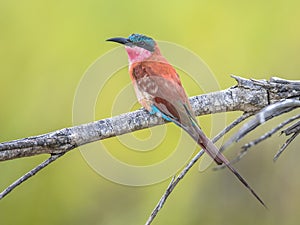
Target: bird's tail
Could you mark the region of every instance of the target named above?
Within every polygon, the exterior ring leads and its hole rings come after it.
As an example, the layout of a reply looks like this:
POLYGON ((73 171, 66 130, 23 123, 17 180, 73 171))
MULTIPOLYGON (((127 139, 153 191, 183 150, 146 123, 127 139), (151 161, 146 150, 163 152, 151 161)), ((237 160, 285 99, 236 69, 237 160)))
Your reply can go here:
POLYGON ((197 136, 193 135, 191 135, 195 140, 198 135, 196 142, 204 149, 206 153, 210 155, 218 165, 223 164, 233 173, 254 196, 265 208, 267 208, 264 202, 263 201, 256 193, 251 187, 245 179, 240 175, 236 169, 232 167, 232 166, 228 160, 219 150, 212 142, 203 132, 199 126, 194 126, 195 129, 197 133, 197 136))

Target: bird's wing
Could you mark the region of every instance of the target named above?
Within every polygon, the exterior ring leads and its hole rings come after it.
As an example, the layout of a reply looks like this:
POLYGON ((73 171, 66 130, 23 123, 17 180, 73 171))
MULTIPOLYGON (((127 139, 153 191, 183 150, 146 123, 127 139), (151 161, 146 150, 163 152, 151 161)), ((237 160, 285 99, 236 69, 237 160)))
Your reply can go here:
POLYGON ((190 125, 191 121, 190 122, 189 116, 194 117, 189 101, 179 79, 179 77, 174 68, 170 65, 165 63, 155 62, 146 62, 140 63, 134 66, 131 72, 136 86, 136 91, 140 101, 142 105, 146 108, 152 113, 160 114, 165 119, 173 122, 181 126, 190 125), (187 113, 187 109, 190 110, 190 115, 187 113))

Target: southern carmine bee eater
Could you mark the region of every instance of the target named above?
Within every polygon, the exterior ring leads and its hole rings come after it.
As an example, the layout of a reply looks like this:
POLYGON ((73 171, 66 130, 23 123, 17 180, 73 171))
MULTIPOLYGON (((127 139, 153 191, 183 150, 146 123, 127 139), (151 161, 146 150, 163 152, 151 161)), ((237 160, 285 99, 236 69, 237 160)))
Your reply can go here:
POLYGON ((265 206, 264 202, 261 199, 254 191, 243 177, 234 169, 226 158, 202 131, 197 121, 188 99, 187 95, 182 85, 179 77, 176 71, 161 54, 157 44, 153 39, 144 35, 137 34, 133 34, 126 38, 119 37, 115 38, 111 38, 106 41, 116 42, 124 45, 128 55, 129 63, 129 73, 139 102, 150 114, 154 114, 174 123, 186 131, 205 151, 218 165, 225 164, 228 168, 245 186, 255 197, 261 204, 265 206))

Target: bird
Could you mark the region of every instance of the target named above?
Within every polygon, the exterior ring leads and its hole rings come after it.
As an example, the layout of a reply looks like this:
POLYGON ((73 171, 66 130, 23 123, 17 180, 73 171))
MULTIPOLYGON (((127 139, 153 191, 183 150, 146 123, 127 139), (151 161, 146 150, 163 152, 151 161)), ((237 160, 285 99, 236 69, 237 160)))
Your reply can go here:
POLYGON ((115 42, 124 45, 128 56, 129 66, 129 74, 139 103, 150 113, 162 118, 167 121, 172 122, 187 132, 210 157, 219 165, 224 164, 266 209, 268 207, 248 183, 230 163, 229 161, 203 132, 198 123, 189 101, 188 97, 183 87, 179 76, 175 69, 161 53, 158 45, 154 39, 145 35, 133 33, 128 38, 120 37, 108 38, 106 41, 115 42))

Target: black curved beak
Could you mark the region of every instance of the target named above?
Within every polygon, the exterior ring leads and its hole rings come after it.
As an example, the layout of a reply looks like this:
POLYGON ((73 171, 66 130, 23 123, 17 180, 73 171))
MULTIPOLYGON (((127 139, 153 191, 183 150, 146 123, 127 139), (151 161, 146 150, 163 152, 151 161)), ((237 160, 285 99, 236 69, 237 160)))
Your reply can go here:
POLYGON ((115 38, 111 38, 106 40, 107 41, 116 42, 122 44, 127 44, 131 42, 126 38, 118 37, 115 38))

